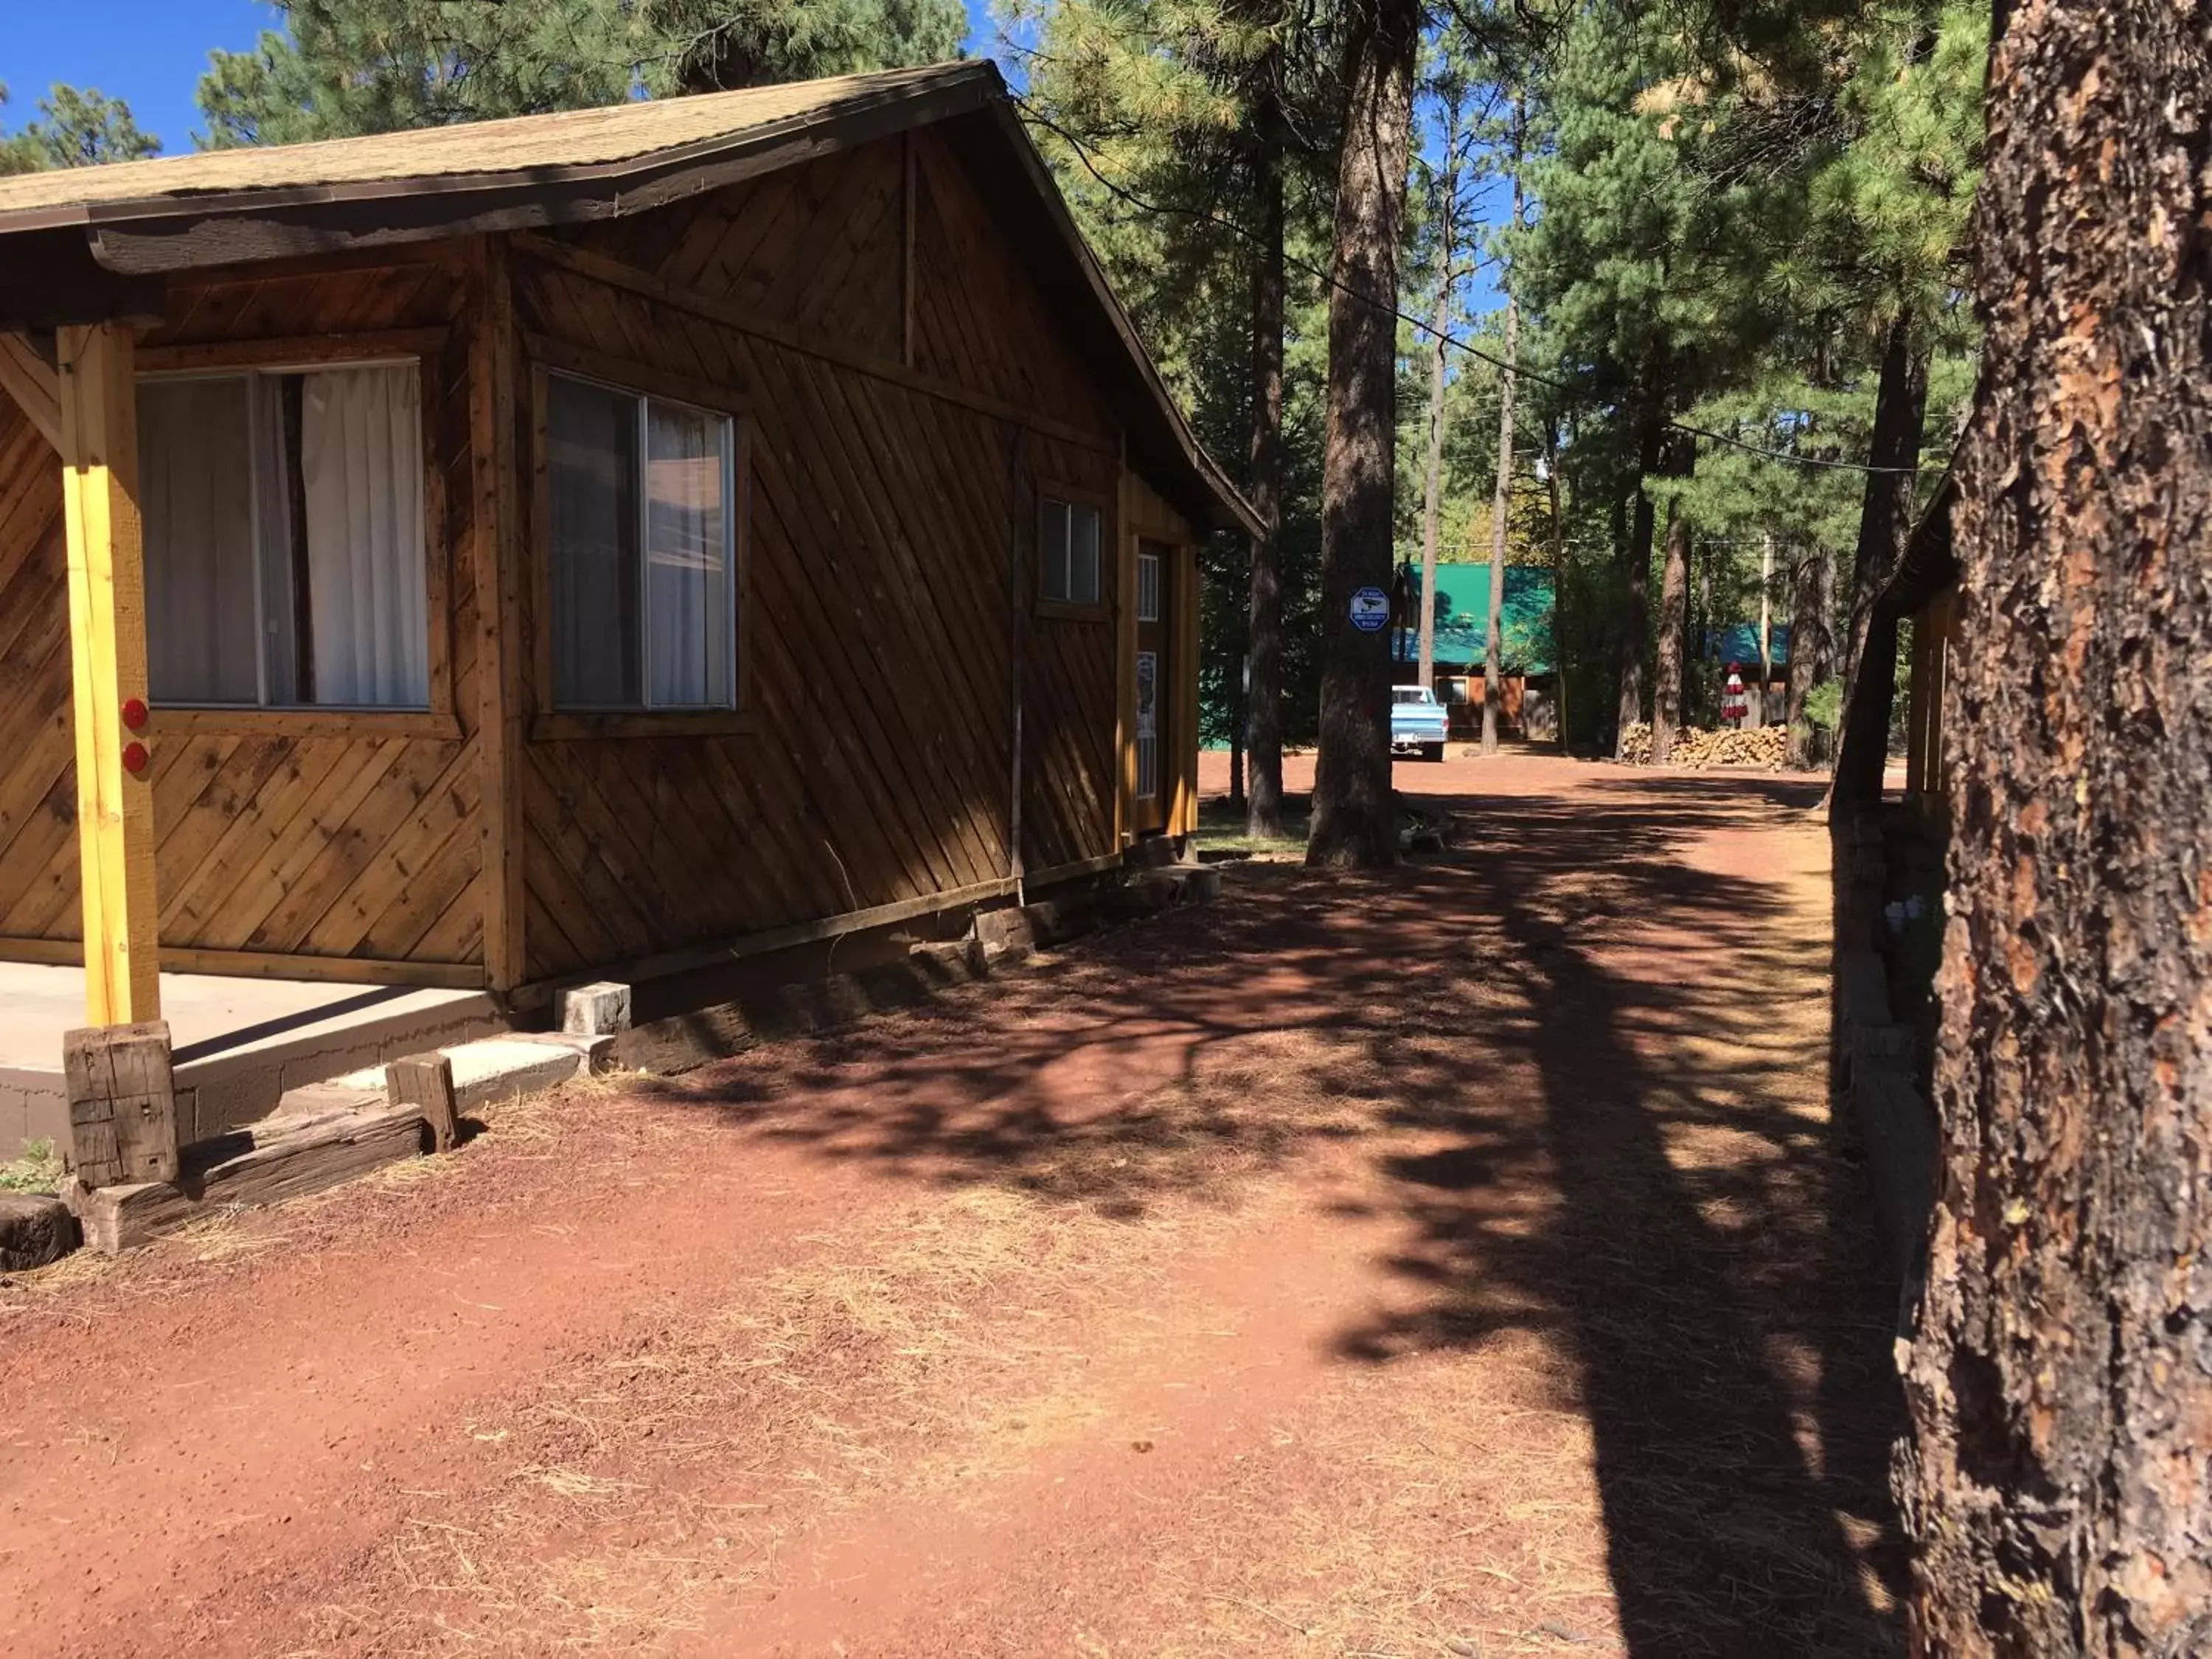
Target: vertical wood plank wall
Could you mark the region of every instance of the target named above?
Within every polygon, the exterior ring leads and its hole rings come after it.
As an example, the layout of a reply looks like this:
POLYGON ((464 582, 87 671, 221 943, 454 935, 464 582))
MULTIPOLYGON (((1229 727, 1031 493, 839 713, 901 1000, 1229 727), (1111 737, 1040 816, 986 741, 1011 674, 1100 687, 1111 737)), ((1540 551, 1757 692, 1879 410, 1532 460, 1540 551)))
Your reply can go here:
MULTIPOLYGON (((1188 548, 1188 525, 1122 462, 1118 423, 950 149, 927 130, 781 172, 659 212, 507 244, 517 349, 486 349, 466 245, 200 274, 173 284, 168 317, 141 348, 222 347, 376 330, 445 328, 428 402, 444 536, 434 551, 451 702, 435 718, 156 712, 152 740, 161 945, 178 966, 206 951, 296 959, 287 972, 417 967, 465 981, 486 963, 487 846, 518 859, 519 944, 499 980, 534 980, 1002 878, 1011 855, 1008 557, 1034 600, 1038 481, 1056 480, 1109 502, 1101 619, 1026 617, 1023 647, 1022 862, 1030 874, 1116 854, 1124 684, 1121 597, 1135 531, 1188 548), (748 607, 740 667, 747 730, 581 738, 559 726, 532 732, 544 706, 530 445, 533 336, 738 393, 750 409, 748 607), (488 544, 471 364, 504 363, 517 433, 516 533, 488 544), (480 600, 503 607, 515 649, 506 835, 485 835, 490 695, 480 600), (492 569, 514 576, 512 594, 480 592, 492 569)), ((64 543, 58 458, 9 400, 0 398, 0 955, 65 961, 80 935, 64 543)), ((1195 578, 1176 590, 1195 633, 1195 578)))

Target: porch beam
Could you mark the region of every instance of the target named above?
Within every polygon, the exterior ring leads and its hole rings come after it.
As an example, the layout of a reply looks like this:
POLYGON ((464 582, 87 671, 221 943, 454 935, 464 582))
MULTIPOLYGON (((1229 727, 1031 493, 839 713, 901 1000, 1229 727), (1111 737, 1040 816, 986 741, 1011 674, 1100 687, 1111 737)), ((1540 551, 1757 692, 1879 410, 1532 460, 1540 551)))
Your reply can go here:
POLYGON ((24 333, 0 332, 0 389, 15 401, 49 446, 59 452, 61 442, 58 377, 55 365, 24 333))
POLYGON ((1196 546, 1175 547, 1162 577, 1173 582, 1172 640, 1169 642, 1176 674, 1174 695, 1169 704, 1173 730, 1161 733, 1164 746, 1173 745, 1174 787, 1167 833, 1182 837, 1196 833, 1199 823, 1197 782, 1199 728, 1197 702, 1199 690, 1200 587, 1196 546))
POLYGON ((151 769, 141 738, 125 726, 125 706, 147 701, 148 687, 132 331, 126 322, 61 327, 58 335, 58 407, 67 545, 77 804, 88 1024, 99 1026, 150 1022, 160 1018, 151 769))

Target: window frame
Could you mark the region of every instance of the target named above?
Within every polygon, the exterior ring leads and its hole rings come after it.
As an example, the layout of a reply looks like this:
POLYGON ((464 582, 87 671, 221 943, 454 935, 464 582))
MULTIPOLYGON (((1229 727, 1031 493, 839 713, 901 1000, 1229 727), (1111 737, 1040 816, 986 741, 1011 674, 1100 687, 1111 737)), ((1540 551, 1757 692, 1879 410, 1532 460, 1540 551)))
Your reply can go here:
MULTIPOLYGON (((325 736, 462 738, 453 684, 450 556, 445 479, 439 456, 441 362, 449 336, 446 327, 431 327, 139 348, 134 356, 134 391, 143 382, 222 379, 410 364, 416 371, 420 411, 424 511, 425 606, 428 706, 422 708, 371 705, 161 702, 149 697, 149 736, 276 734, 301 738, 325 736)), ((258 662, 256 676, 265 677, 266 662, 258 662)))
POLYGON ((752 401, 732 389, 525 331, 520 335, 529 370, 531 477, 529 582, 532 616, 532 713, 526 736, 532 744, 645 736, 745 735, 758 732, 759 721, 750 686, 750 465, 752 401), (732 707, 568 710, 556 706, 552 644, 552 544, 548 433, 552 376, 559 374, 623 395, 679 404, 728 419, 732 435, 729 466, 732 669, 732 707))
POLYGON ((1135 618, 1139 623, 1159 623, 1163 620, 1163 587, 1166 562, 1163 553, 1146 551, 1141 545, 1136 555, 1136 580, 1135 618), (1148 573, 1152 578, 1148 606, 1146 579, 1148 573))
POLYGON ((1116 570, 1115 540, 1118 532, 1110 499, 1106 494, 1053 479, 1042 478, 1036 481, 1032 547, 1035 568, 1033 587, 1035 614, 1042 618, 1072 621, 1105 622, 1111 615, 1116 570), (1096 511, 1099 523, 1097 593, 1096 600, 1086 602, 1048 597, 1045 592, 1044 529, 1047 505, 1054 501, 1096 511))

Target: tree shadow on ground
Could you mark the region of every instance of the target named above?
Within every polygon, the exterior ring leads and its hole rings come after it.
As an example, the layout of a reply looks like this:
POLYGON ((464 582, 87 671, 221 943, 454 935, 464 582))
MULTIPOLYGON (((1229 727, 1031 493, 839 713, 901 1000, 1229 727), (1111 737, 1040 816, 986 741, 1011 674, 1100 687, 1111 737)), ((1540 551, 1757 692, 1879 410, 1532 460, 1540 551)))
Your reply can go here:
POLYGON ((1707 1654, 1881 1654, 1899 1648, 1890 1595, 1899 1569, 1883 1472, 1900 1415, 1862 1182, 1821 1110, 1826 950, 1780 876, 1711 869, 1712 843, 1816 805, 1818 787, 1760 780, 1588 781, 1575 795, 1436 797, 1463 825, 1462 851, 1383 875, 1322 875, 1279 865, 1241 872, 1232 902, 1110 933, 1016 978, 866 1024, 773 1047, 648 1091, 710 1107, 742 1132, 930 1182, 991 1182, 1133 1218, 1170 1197, 1232 1206, 1255 1179, 1304 1158, 1352 1157, 1370 1175, 1355 1206, 1400 1230, 1373 1311, 1340 1334, 1345 1364, 1382 1367, 1416 1354, 1478 1346, 1511 1329, 1545 1332, 1577 1361, 1577 1408, 1592 1425, 1613 1588, 1636 1659, 1707 1654))

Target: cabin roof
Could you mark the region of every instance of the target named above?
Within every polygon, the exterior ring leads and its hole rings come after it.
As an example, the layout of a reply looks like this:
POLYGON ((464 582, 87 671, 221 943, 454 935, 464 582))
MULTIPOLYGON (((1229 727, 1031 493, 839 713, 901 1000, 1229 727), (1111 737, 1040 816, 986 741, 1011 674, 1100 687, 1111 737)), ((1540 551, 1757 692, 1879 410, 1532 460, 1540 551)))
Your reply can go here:
POLYGON ((39 209, 45 217, 96 219, 95 210, 239 191, 296 189, 311 185, 380 185, 437 190, 458 178, 540 173, 638 161, 769 125, 848 112, 859 106, 983 78, 988 65, 963 64, 848 76, 279 146, 241 146, 83 168, 60 168, 0 179, 0 226, 39 209))
MULTIPOLYGON (((1439 562, 1436 568, 1437 594, 1434 633, 1435 661, 1447 665, 1480 663, 1486 652, 1490 572, 1488 562, 1439 562)), ((1506 566, 1502 610, 1502 630, 1509 672, 1543 674, 1553 671, 1553 574, 1547 567, 1506 566)), ((1395 643, 1397 661, 1417 660, 1417 623, 1401 630, 1395 643)), ((1421 571, 1413 567, 1411 593, 1418 605, 1421 571)))
POLYGON ((1129 461, 1199 526, 1258 532, 1253 511, 1200 445, 1073 222, 1054 181, 1017 118, 995 66, 975 61, 286 146, 249 147, 0 179, 0 330, 160 313, 163 278, 193 269, 627 216, 921 125, 937 123, 980 184, 1005 234, 1062 319, 1128 431, 1129 461))

